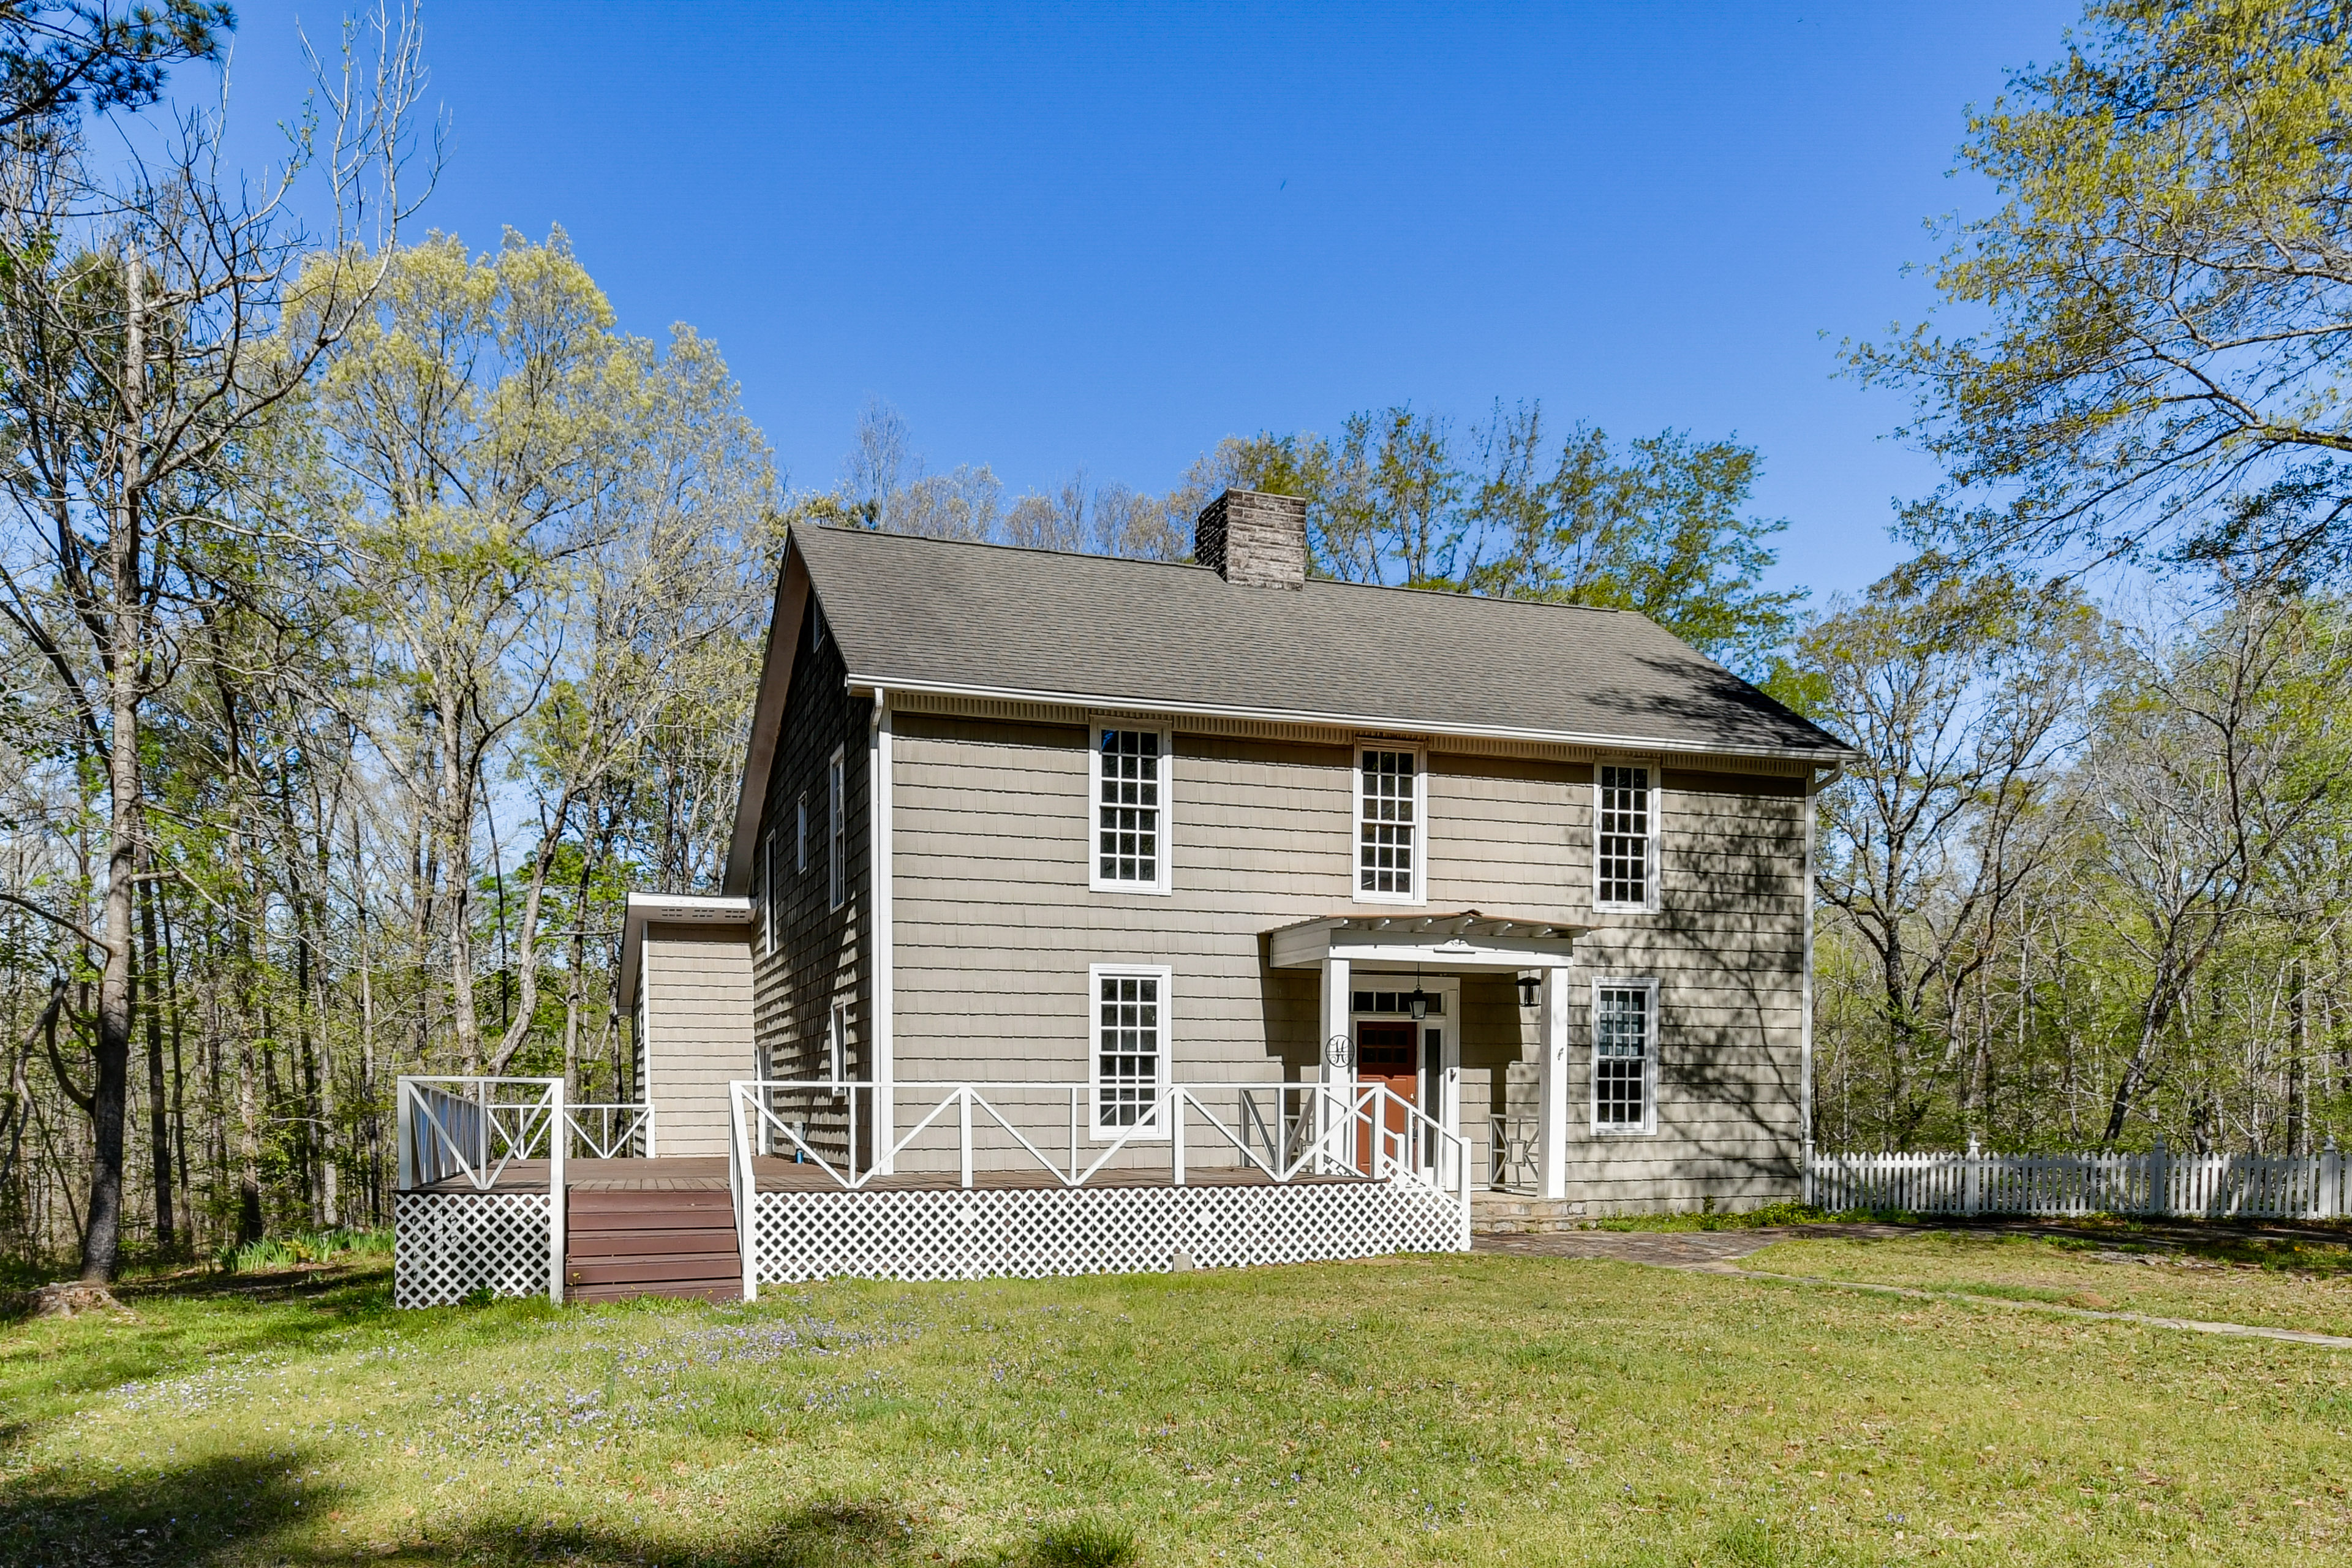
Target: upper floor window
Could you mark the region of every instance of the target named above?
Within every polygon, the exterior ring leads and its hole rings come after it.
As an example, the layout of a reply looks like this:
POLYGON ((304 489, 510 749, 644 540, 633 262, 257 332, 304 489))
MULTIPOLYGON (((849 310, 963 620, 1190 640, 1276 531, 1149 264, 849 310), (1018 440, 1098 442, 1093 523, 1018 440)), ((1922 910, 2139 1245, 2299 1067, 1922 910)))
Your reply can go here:
POLYGON ((1356 788, 1357 850, 1356 897, 1361 900, 1417 902, 1423 897, 1423 862, 1426 848, 1423 834, 1425 813, 1424 773, 1418 751, 1367 747, 1359 750, 1356 788))
POLYGON ((845 749, 836 747, 828 763, 828 817, 827 822, 829 887, 829 909, 838 910, 845 906, 846 890, 845 749))
POLYGON ((796 813, 796 873, 803 874, 809 869, 809 795, 804 791, 798 796, 796 813))
POLYGON ((1646 1132, 1654 1131, 1657 990, 1654 980, 1607 980, 1597 982, 1593 992, 1591 1124, 1595 1132, 1646 1132))
POLYGON ((775 865, 777 851, 774 832, 762 837, 758 866, 761 887, 760 908, 764 952, 773 953, 777 944, 778 907, 781 900, 775 865))
POLYGON ((1095 889, 1166 893, 1170 888, 1166 817, 1171 760, 1165 731, 1097 726, 1090 768, 1091 793, 1094 800, 1093 847, 1088 880, 1095 889))
POLYGON ((1602 764, 1596 769, 1595 851, 1596 869, 1596 909, 1649 911, 1656 908, 1657 838, 1657 802, 1654 769, 1645 765, 1602 764))

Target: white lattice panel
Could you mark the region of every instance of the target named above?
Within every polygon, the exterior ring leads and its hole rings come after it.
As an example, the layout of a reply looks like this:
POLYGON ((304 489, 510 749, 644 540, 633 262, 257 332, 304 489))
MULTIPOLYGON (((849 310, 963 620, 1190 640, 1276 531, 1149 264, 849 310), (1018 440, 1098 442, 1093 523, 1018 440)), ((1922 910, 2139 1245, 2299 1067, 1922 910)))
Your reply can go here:
POLYGON ((550 1279, 550 1196, 545 1194, 402 1193, 395 1197, 394 1306, 404 1309, 457 1304, 476 1289, 486 1289, 498 1295, 526 1296, 547 1291, 550 1279))
POLYGON ((1202 1267, 1234 1267, 1337 1259, 1398 1252, 1458 1250, 1467 1244, 1461 1206, 1454 1197, 1402 1181, 1219 1187, 1143 1187, 761 1194, 754 1206, 759 1281, 769 1285, 841 1276, 919 1280, 1165 1270, 1180 1250, 1202 1267))

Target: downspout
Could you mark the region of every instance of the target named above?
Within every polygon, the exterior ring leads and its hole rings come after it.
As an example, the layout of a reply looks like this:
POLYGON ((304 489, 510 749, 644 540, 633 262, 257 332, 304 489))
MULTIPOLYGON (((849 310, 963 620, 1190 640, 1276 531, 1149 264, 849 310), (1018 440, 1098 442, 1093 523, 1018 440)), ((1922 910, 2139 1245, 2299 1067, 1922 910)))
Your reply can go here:
POLYGON ((871 969, 870 1068, 874 1079, 877 1172, 889 1174, 896 1164, 888 1153, 895 1141, 894 914, 892 866, 893 718, 887 689, 874 689, 868 747, 869 883, 871 904, 871 969))
POLYGON ((1802 963, 1801 1027, 1801 1129, 1802 1150, 1801 1199, 1809 1205, 1814 1200, 1814 1028, 1815 847, 1820 793, 1837 783, 1846 769, 1842 762, 1816 779, 1810 772, 1804 796, 1802 963))

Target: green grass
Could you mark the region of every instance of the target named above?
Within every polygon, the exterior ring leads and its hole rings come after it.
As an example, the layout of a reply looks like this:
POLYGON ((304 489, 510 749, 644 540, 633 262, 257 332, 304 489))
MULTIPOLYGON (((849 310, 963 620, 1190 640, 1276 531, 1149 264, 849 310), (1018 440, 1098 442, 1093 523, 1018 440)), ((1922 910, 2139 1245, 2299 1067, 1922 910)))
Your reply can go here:
POLYGON ((1740 1267, 1783 1274, 1875 1283, 2168 1317, 2282 1327, 2352 1337, 2352 1246, 2333 1242, 2221 1232, 2200 1237, 2178 1226, 2160 1231, 2113 1224, 2094 1228, 2091 1236, 2050 1237, 1993 1231, 1940 1230, 1884 1242, 1805 1237, 1780 1242, 1742 1260, 1740 1267))
POLYGON ((13 1564, 452 1563, 689 1565, 1021 1564, 1049 1568, 1274 1563, 1879 1564, 1883 1563, 2243 1564, 2340 1561, 2352 1547, 2352 1357, 2322 1349, 1610 1263, 1475 1257, 1184 1275, 914 1287, 852 1283, 778 1292, 752 1308, 644 1303, 562 1310, 534 1301, 395 1314, 375 1260, 131 1292, 136 1321, 20 1321, 0 1329, 0 1561, 13 1564))

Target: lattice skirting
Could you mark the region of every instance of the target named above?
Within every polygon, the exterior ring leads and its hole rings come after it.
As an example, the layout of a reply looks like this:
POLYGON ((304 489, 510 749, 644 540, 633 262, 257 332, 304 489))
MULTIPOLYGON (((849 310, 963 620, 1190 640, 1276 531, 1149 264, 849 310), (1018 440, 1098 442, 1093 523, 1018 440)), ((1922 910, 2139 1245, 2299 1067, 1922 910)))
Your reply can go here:
POLYGON ((1469 1229, 1456 1198, 1402 1181, 1222 1187, 1148 1187, 760 1194, 755 1203, 756 1278, 765 1285, 845 1276, 913 1280, 1164 1271, 1181 1251, 1200 1267, 1231 1267, 1339 1259, 1404 1251, 1448 1251, 1467 1248, 1469 1229))
POLYGON ((550 1196, 545 1194, 403 1193, 395 1196, 394 1306, 404 1309, 457 1304, 476 1289, 487 1289, 496 1295, 526 1296, 546 1292, 550 1279, 550 1196))

